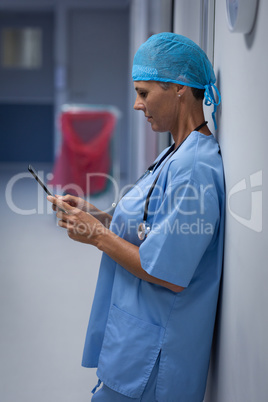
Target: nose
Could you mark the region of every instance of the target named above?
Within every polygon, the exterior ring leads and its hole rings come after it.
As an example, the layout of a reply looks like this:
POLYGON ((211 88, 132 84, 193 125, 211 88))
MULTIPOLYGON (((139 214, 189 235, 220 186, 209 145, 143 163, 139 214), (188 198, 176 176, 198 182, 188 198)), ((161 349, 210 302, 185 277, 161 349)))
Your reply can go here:
POLYGON ((145 111, 145 107, 143 103, 139 97, 138 95, 137 95, 133 108, 136 110, 140 110, 145 111))

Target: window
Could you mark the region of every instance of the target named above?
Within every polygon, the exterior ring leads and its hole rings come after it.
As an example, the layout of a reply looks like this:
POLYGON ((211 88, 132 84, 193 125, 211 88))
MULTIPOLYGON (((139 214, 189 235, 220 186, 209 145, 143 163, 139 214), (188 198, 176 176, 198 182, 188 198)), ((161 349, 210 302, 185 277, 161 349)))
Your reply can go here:
POLYGON ((5 28, 2 30, 1 37, 2 59, 1 63, 3 68, 37 69, 41 67, 42 63, 42 33, 41 29, 27 27, 25 28, 5 28))

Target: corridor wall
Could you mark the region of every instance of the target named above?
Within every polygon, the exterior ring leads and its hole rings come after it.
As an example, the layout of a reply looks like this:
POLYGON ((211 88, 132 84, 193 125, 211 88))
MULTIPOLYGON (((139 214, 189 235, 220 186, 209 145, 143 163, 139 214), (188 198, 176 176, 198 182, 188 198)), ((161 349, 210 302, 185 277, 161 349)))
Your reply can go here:
POLYGON ((266 209, 268 163, 265 151, 268 145, 266 122, 266 100, 268 85, 266 78, 268 67, 267 39, 268 31, 267 19, 268 3, 264 0, 259 1, 254 28, 250 34, 231 33, 228 28, 226 18, 225 1, 215 0, 215 21, 214 64, 219 88, 222 95, 222 103, 218 113, 218 129, 217 136, 221 146, 225 169, 227 202, 224 270, 220 306, 205 402, 263 402, 267 400, 268 388, 268 351, 267 347, 268 329, 267 309, 268 301, 267 284, 268 280, 267 259, 267 207, 266 209))
MULTIPOLYGON (((218 109, 217 115, 218 129, 215 134, 221 146, 225 169, 227 202, 226 213, 226 228, 223 278, 216 325, 205 402, 266 402, 268 392, 268 349, 266 345, 268 336, 268 317, 266 308, 268 301, 267 285, 268 280, 267 259, 267 211, 265 207, 267 194, 267 178, 268 164, 265 152, 268 145, 266 122, 266 100, 268 85, 266 78, 268 67, 267 39, 268 31, 267 19, 268 9, 268 1, 259 0, 254 26, 250 34, 231 33, 228 28, 226 13, 226 0, 190 0, 186 2, 182 0, 175 0, 175 18, 174 22, 175 32, 189 37, 203 47, 204 29, 208 32, 207 38, 209 49, 213 48, 209 55, 215 69, 217 84, 222 96, 222 103, 218 109), (204 10, 209 9, 208 21, 209 27, 204 24, 204 10)), ((213 125, 208 123, 213 130, 213 125)))

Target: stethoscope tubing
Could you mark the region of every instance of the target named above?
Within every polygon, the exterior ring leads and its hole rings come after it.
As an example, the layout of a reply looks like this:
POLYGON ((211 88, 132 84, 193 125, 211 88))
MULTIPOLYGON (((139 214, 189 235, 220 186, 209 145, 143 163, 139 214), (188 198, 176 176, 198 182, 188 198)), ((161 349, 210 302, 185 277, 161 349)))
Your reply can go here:
MULTIPOLYGON (((150 198, 158 180, 161 173, 165 165, 171 157, 175 154, 185 141, 191 133, 189 134, 188 134, 186 138, 175 148, 175 144, 172 144, 170 148, 168 150, 159 161, 149 167, 145 173, 136 183, 140 181, 145 175, 148 172, 150 172, 155 169, 163 163, 164 159, 165 161, 157 175, 150 188, 148 192, 146 197, 143 217, 143 221, 138 227, 138 236, 140 240, 142 240, 147 236, 150 231, 150 226, 147 222, 149 204, 150 202, 150 198)), ((193 130, 194 131, 199 131, 203 126, 207 125, 208 121, 204 121, 204 122, 193 130)))

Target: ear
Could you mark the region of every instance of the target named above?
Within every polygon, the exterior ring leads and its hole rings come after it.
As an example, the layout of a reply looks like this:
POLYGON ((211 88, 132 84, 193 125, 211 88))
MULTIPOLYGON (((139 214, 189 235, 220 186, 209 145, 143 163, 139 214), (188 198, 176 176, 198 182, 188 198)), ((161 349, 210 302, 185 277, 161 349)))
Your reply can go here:
POLYGON ((178 97, 181 97, 184 93, 186 89, 186 86, 185 85, 177 84, 176 85, 176 92, 178 97))

